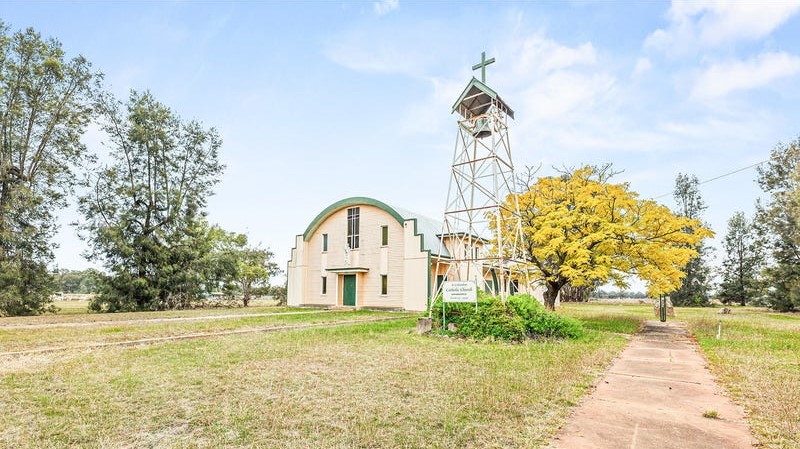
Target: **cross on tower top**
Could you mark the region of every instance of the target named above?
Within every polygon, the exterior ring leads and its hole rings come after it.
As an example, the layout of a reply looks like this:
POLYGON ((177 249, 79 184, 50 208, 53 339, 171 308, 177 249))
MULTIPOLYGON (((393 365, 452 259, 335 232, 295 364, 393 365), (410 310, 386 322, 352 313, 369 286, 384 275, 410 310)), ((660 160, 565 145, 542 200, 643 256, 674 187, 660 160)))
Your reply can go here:
POLYGON ((486 79, 486 67, 490 64, 495 62, 495 58, 491 58, 487 60, 485 56, 485 51, 483 51, 481 55, 481 62, 472 67, 473 72, 475 70, 481 69, 481 81, 485 83, 486 79))

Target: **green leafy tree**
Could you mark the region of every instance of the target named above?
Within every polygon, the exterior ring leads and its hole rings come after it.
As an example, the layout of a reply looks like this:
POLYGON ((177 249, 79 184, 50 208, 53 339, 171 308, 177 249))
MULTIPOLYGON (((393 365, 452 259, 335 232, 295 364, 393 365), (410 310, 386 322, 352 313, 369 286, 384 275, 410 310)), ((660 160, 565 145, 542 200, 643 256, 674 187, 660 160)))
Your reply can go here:
POLYGON ((257 247, 243 247, 239 254, 237 276, 237 280, 242 293, 242 299, 244 307, 247 307, 253 294, 254 288, 262 286, 268 285, 270 278, 280 273, 281 271, 276 263, 272 261, 273 253, 269 250, 257 247))
POLYGON ((52 38, 45 39, 31 28, 13 33, 0 20, 0 315, 29 315, 47 311, 53 287, 51 274, 47 270, 47 265, 53 258, 51 241, 56 229, 54 211, 64 206, 74 184, 75 170, 86 162, 89 156, 80 138, 93 115, 93 101, 101 76, 92 70, 90 63, 80 55, 71 59, 66 57, 60 42, 52 38))
POLYGON ((66 293, 75 293, 84 294, 97 292, 98 286, 98 281, 101 275, 97 270, 91 268, 84 270, 75 270, 61 269, 54 275, 55 281, 55 287, 60 291, 66 293))
POLYGON ((722 264, 722 281, 719 286, 718 296, 723 303, 738 303, 743 306, 757 298, 759 290, 758 274, 763 264, 763 256, 755 230, 742 212, 737 212, 729 219, 727 232, 723 241, 723 247, 725 251, 725 258, 722 264))
POLYGON ((211 246, 211 250, 206 257, 207 274, 206 287, 208 293, 221 292, 230 299, 241 293, 235 280, 238 267, 238 257, 237 248, 243 239, 246 243, 246 235, 228 232, 217 226, 213 226, 209 229, 208 238, 211 246))
POLYGON ((94 293, 98 292, 99 282, 101 275, 97 270, 93 269, 83 270, 83 276, 78 287, 77 293, 85 294, 94 293))
POLYGON ((100 294, 90 306, 95 310, 115 311, 132 310, 157 310, 188 307, 201 299, 209 276, 208 256, 213 247, 209 226, 204 217, 203 209, 224 168, 217 158, 221 141, 215 129, 205 129, 196 121, 184 122, 171 110, 159 102, 148 92, 141 93, 133 91, 125 105, 107 97, 103 102, 105 119, 104 130, 109 136, 111 164, 100 168, 86 181, 88 193, 80 198, 79 207, 86 219, 81 227, 82 235, 90 244, 90 259, 103 262, 109 274, 102 277, 100 294))
POLYGON ((215 226, 211 233, 214 241, 210 265, 215 280, 210 284, 218 284, 228 296, 241 295, 243 306, 247 307, 255 292, 269 286, 270 278, 282 272, 273 260, 273 252, 258 246, 250 246, 246 235, 226 232, 215 226))
MULTIPOLYGON (((683 267, 684 277, 680 287, 669 296, 676 306, 704 306, 709 304, 710 278, 710 268, 707 263, 706 259, 711 251, 704 243, 701 238, 693 247, 697 254, 683 267)), ((674 198, 677 204, 676 215, 693 220, 702 221, 702 212, 708 208, 700 195, 699 182, 696 176, 690 176, 682 173, 677 176, 674 193, 674 198)), ((694 232, 688 228, 686 232, 694 232)))
POLYGON ((73 272, 68 270, 64 270, 58 274, 56 279, 57 285, 58 290, 62 292, 69 293, 77 293, 80 286, 81 276, 77 272, 73 272))
POLYGON ((280 305, 286 305, 287 301, 287 288, 286 284, 278 286, 270 286, 268 289, 268 294, 280 305))
POLYGON ((770 159, 767 165, 758 169, 758 182, 763 191, 769 195, 769 199, 764 203, 758 203, 756 221, 763 233, 770 264, 765 270, 766 301, 769 306, 779 311, 792 311, 800 309, 800 138, 788 144, 779 143, 772 151, 770 159))

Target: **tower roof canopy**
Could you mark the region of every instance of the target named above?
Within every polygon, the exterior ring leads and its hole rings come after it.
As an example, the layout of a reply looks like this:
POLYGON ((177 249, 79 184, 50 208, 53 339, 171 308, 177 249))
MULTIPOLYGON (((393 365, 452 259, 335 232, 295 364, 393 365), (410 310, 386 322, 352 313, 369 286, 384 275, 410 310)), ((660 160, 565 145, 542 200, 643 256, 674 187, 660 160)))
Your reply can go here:
POLYGON ((486 113, 494 102, 500 109, 513 119, 514 117, 514 111, 500 98, 498 94, 484 83, 473 77, 455 103, 452 108, 452 112, 457 112, 463 117, 468 119, 486 113))

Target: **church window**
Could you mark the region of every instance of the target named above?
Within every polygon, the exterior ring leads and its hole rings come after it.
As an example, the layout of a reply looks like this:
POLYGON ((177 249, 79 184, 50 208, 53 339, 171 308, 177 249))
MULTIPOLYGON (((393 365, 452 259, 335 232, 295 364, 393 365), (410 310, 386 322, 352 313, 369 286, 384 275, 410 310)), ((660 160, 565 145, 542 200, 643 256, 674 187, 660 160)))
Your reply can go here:
POLYGON ((322 251, 324 252, 328 251, 328 234, 322 234, 322 251))
POLYGON ((360 208, 357 207, 347 209, 347 244, 350 249, 359 249, 359 236, 360 208))
POLYGON ((383 246, 387 246, 388 244, 388 226, 384 225, 385 226, 381 226, 381 245, 383 246))
POLYGON ((322 276, 321 279, 321 294, 323 294, 323 295, 327 293, 327 276, 322 276))
POLYGON ((388 289, 388 276, 386 275, 381 275, 381 295, 387 295, 388 289))

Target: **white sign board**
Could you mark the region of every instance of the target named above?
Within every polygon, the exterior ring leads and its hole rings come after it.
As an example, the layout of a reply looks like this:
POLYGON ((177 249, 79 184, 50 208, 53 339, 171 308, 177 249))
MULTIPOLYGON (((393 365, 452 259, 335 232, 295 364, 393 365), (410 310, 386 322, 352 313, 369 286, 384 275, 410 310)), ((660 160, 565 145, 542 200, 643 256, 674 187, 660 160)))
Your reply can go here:
POLYGON ((445 281, 442 286, 442 290, 444 302, 466 302, 473 303, 477 302, 477 286, 475 282, 471 281, 445 281))

